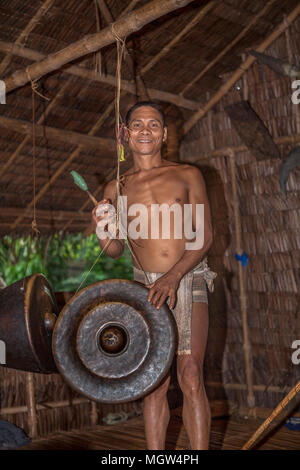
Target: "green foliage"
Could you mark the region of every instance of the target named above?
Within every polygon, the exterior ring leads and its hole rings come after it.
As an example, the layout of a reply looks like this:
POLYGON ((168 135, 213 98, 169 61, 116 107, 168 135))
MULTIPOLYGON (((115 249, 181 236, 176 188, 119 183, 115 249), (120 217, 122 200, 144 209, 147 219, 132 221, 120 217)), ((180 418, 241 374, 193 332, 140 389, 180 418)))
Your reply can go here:
POLYGON ((123 255, 116 261, 104 254, 100 257, 94 266, 93 265, 101 251, 95 233, 88 237, 84 237, 80 234, 74 234, 66 236, 56 234, 48 238, 35 239, 31 242, 29 236, 25 238, 14 238, 6 235, 0 242, 0 274, 8 285, 28 275, 38 272, 43 273, 47 278, 55 291, 75 291, 83 281, 81 288, 100 280, 116 278, 125 279, 133 279, 131 257, 129 251, 125 250, 123 255))

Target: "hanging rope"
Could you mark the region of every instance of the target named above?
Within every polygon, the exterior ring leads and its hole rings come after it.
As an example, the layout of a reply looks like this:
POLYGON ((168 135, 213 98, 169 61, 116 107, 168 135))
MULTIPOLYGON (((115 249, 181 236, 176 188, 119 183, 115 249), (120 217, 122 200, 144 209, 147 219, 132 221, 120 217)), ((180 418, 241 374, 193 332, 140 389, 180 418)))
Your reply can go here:
MULTIPOLYGON (((112 34, 116 40, 117 50, 116 84, 115 90, 115 122, 116 120, 115 129, 116 138, 117 160, 116 193, 116 226, 121 231, 117 235, 121 234, 133 258, 145 275, 150 284, 150 280, 146 272, 145 272, 128 239, 127 233, 123 229, 122 225, 120 222, 120 162, 125 160, 123 143, 126 136, 127 129, 122 120, 120 113, 121 78, 121 69, 125 48, 125 39, 122 39, 117 33, 115 29, 114 23, 111 23, 110 27, 112 34)), ((101 257, 113 239, 112 236, 106 243, 89 270, 80 283, 75 293, 77 293, 98 261, 101 257)))
POLYGON ((26 71, 27 75, 30 83, 31 83, 31 87, 34 93, 38 94, 41 97, 47 100, 48 101, 50 101, 50 98, 47 97, 42 94, 38 91, 38 86, 37 84, 38 80, 32 80, 29 73, 28 67, 27 66, 26 71))
MULTIPOLYGON (((117 33, 115 29, 114 23, 111 23, 111 31, 116 41, 117 49, 117 62, 116 77, 115 108, 116 130, 117 158, 117 173, 116 182, 117 204, 117 211, 116 224, 122 231, 122 226, 120 222, 120 162, 125 160, 124 155, 124 147, 123 142, 128 130, 122 120, 120 113, 121 76, 121 69, 125 48, 125 43, 126 39, 122 39, 117 33)), ((126 233, 122 233, 124 239, 132 256, 145 275, 150 284, 150 281, 133 249, 126 233)))
MULTIPOLYGON (((32 163, 33 185, 33 218, 31 224, 30 245, 29 245, 24 277, 25 278, 27 273, 32 247, 33 240, 35 235, 37 241, 37 248, 41 258, 39 242, 39 235, 40 233, 38 229, 36 217, 36 140, 35 117, 35 93, 41 97, 49 101, 50 99, 40 93, 37 89, 37 80, 32 81, 27 66, 26 71, 29 80, 31 84, 32 94, 32 136, 33 144, 32 163)), ((23 289, 24 287, 24 280, 23 282, 23 289)))

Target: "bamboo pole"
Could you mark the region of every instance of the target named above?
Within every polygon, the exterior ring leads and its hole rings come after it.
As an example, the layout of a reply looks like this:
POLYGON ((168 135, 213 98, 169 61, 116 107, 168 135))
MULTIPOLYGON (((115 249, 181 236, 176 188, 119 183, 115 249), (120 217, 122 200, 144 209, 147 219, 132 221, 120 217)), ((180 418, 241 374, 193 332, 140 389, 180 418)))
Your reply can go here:
MULTIPOLYGON (((72 400, 72 404, 71 405, 69 400, 49 402, 42 403, 36 404, 36 410, 55 409, 55 408, 68 407, 79 404, 86 403, 90 403, 90 400, 82 398, 77 398, 72 400)), ((26 406, 13 406, 15 407, 10 407, 0 408, 0 415, 11 415, 20 413, 24 413, 28 412, 28 407, 26 406)))
MULTIPOLYGON (((73 219, 85 221, 89 221, 91 217, 90 213, 79 210, 78 211, 52 210, 36 209, 36 215, 38 218, 45 219, 52 218, 62 222, 72 217, 73 219)), ((22 214, 24 218, 32 218, 32 213, 30 209, 25 210, 19 207, 1 207, 1 217, 14 217, 22 214)))
MULTIPOLYGON (((115 143, 114 139, 96 137, 72 131, 35 124, 35 131, 36 137, 42 137, 47 139, 70 144, 71 145, 82 145, 82 147, 86 147, 92 149, 97 149, 101 152, 105 152, 111 155, 115 149, 115 143)), ((0 127, 19 133, 32 136, 32 123, 20 120, 4 117, 6 116, 0 116, 0 127)))
POLYGON ((91 424, 92 426, 96 426, 98 423, 98 412, 97 403, 93 401, 91 401, 91 413, 90 411, 91 424))
POLYGON ((34 381, 34 377, 33 373, 28 372, 25 377, 26 389, 25 387, 28 421, 29 433, 30 437, 34 438, 37 437, 37 422, 36 405, 35 398, 34 381))
POLYGON ((123 38, 141 29, 142 27, 160 17, 189 4, 192 0, 156 0, 152 0, 151 2, 129 14, 124 18, 119 19, 113 24, 113 30, 111 26, 104 29, 98 33, 86 36, 80 40, 53 54, 41 61, 31 65, 24 69, 17 71, 10 76, 4 79, 7 93, 26 84, 31 80, 36 80, 49 73, 60 68, 66 64, 74 60, 96 51, 114 42, 116 34, 119 38, 123 38))
MULTIPOLYGON (((185 161, 193 163, 208 159, 227 156, 228 152, 228 147, 223 147, 206 153, 204 154, 192 155, 184 159, 185 161)), ((296 135, 281 136, 273 140, 278 145, 292 144, 296 144, 300 142, 300 134, 294 134, 296 135)), ((243 152, 247 151, 249 149, 244 145, 238 145, 240 146, 231 147, 231 149, 234 153, 243 152)))
MULTIPOLYGON (((148 88, 147 90, 151 99, 154 99, 173 104, 180 107, 194 111, 199 110, 199 102, 185 98, 179 95, 156 89, 148 88)), ((95 74, 95 71, 79 66, 72 65, 64 69, 63 73, 69 74, 73 76, 101 83, 114 87, 116 86, 116 81, 114 76, 108 74, 106 75, 95 74)), ((21 45, 15 46, 12 43, 0 40, 0 52, 7 53, 33 61, 38 61, 43 59, 47 56, 39 52, 22 46, 21 45)), ((136 86, 128 80, 121 80, 121 88, 125 91, 136 96, 136 86)))
MULTIPOLYGON (((238 390, 242 391, 247 390, 247 385, 245 384, 233 383, 229 383, 213 382, 209 381, 204 383, 206 384, 204 385, 214 388, 222 388, 226 390, 238 390)), ((254 391, 263 392, 286 393, 286 387, 273 386, 261 385, 253 385, 253 389, 254 391)))
MULTIPOLYGON (((75 405, 87 403, 93 403, 89 399, 81 398, 77 398, 72 400, 72 404, 71 406, 69 400, 37 403, 36 406, 36 410, 54 409, 56 408, 69 407, 75 405)), ((228 390, 246 390, 248 387, 244 384, 227 383, 225 384, 217 382, 205 382, 205 385, 210 387, 217 388, 222 388, 228 390)), ((28 409, 26 405, 24 406, 18 406, 6 407, 0 408, 0 416, 8 415, 12 415, 22 413, 27 413, 28 409)), ((286 389, 284 386, 283 388, 276 386, 272 386, 268 387, 268 392, 282 393, 286 393, 286 389)), ((253 387, 255 391, 261 392, 265 392, 266 386, 264 385, 254 385, 253 387)))
POLYGON ((210 62, 205 66, 195 78, 184 87, 180 94, 183 95, 209 70, 226 54, 242 39, 251 28, 251 27, 257 23, 257 22, 266 12, 276 0, 270 0, 255 16, 239 34, 235 37, 233 41, 232 41, 210 62))
MULTIPOLYGON (((239 296, 242 315, 243 343, 247 391, 247 398, 248 406, 252 409, 255 405, 255 399, 253 389, 253 369, 251 355, 251 350, 249 338, 249 332, 247 318, 247 299, 245 275, 243 268, 240 262, 238 262, 238 268, 239 288, 240 292, 239 296)), ((229 148, 228 154, 230 165, 230 171, 232 187, 232 193, 233 205, 236 245, 236 252, 242 256, 241 226, 236 179, 235 162, 235 153, 229 148)))
MULTIPOLYGON (((200 119, 214 106, 219 102, 222 98, 253 64, 257 58, 250 56, 245 60, 241 64, 231 76, 219 89, 205 105, 190 118, 186 122, 183 127, 183 136, 187 134, 189 131, 196 123, 200 119)), ((295 9, 287 16, 286 20, 282 21, 264 41, 257 47, 256 51, 263 52, 284 32, 288 25, 296 19, 300 12, 300 2, 295 9)))
MULTIPOLYGON (((34 28, 42 16, 47 12, 54 2, 54 0, 46 0, 41 6, 37 12, 34 16, 29 22, 25 28, 18 37, 15 42, 13 46, 21 44, 23 40, 25 40, 34 28)), ((11 55, 7 54, 1 62, 0 67, 0 77, 2 76, 5 70, 9 64, 11 60, 11 55)))
POLYGON ((282 411, 291 401, 297 394, 300 390, 300 380, 290 391, 287 395, 278 405, 273 411, 270 415, 245 444, 243 445, 242 450, 249 450, 257 440, 269 426, 271 423, 282 411))

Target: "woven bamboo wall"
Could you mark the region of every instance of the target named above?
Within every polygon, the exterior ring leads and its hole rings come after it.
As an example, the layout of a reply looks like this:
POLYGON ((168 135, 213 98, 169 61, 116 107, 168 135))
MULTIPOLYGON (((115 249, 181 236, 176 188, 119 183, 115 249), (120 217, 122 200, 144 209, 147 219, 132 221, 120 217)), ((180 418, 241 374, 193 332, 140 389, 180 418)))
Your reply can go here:
MULTIPOLYGON (((288 196, 286 201, 281 193, 278 182, 278 172, 281 161, 293 146, 280 144, 281 160, 271 158, 264 161, 257 161, 249 151, 235 153, 239 208, 242 228, 242 247, 250 261, 245 269, 247 294, 248 324, 252 354, 255 403, 258 407, 273 408, 299 379, 300 366, 292 363, 292 342, 300 337, 300 297, 299 293, 300 271, 300 168, 294 169, 291 173, 287 184, 288 196)), ((241 313, 239 300, 238 263, 234 256, 236 252, 233 211, 233 200, 228 156, 202 158, 212 150, 244 145, 231 126, 231 121, 223 109, 226 105, 247 99, 274 138, 299 133, 297 126, 297 105, 292 105, 291 79, 277 75, 265 66, 255 63, 238 83, 214 108, 210 117, 206 114, 187 134, 181 146, 181 160, 193 162, 201 168, 205 177, 212 210, 215 239, 209 258, 211 268, 219 273, 215 293, 210 296, 210 330, 205 365, 206 381, 210 397, 215 398, 226 395, 228 399, 240 406, 247 406, 247 399, 241 313), (245 97, 245 84, 248 85, 249 95, 245 97)), ((299 64, 299 41, 300 19, 289 27, 292 62, 299 64)), ((283 34, 265 53, 288 61, 287 36, 283 34)))
MULTIPOLYGON (((34 378, 35 392, 35 396, 37 408, 37 432, 38 436, 44 436, 61 430, 82 429, 93 426, 92 415, 92 402, 83 396, 76 393, 67 385, 59 374, 33 374, 34 378)), ((0 419, 5 419, 20 427, 29 433, 28 421, 26 405, 25 384, 25 380, 26 372, 0 367, 0 399, 1 397, 0 419)), ((116 413, 124 411, 133 415, 140 414, 141 410, 140 400, 135 402, 117 405, 107 405, 97 404, 97 409, 98 415, 97 424, 102 424, 105 416, 109 413, 116 413)))

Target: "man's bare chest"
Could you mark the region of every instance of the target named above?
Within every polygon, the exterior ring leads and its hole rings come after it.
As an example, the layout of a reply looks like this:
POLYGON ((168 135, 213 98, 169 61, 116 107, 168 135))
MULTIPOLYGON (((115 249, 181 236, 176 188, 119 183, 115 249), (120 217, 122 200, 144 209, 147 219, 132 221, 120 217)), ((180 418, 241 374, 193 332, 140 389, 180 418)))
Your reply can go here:
POLYGON ((166 204, 170 206, 176 203, 181 205, 189 203, 188 196, 188 189, 186 184, 182 179, 178 178, 169 179, 167 178, 158 178, 150 180, 140 180, 132 178, 125 181, 121 188, 121 194, 127 197, 127 205, 140 204, 149 207, 154 204, 166 204))

